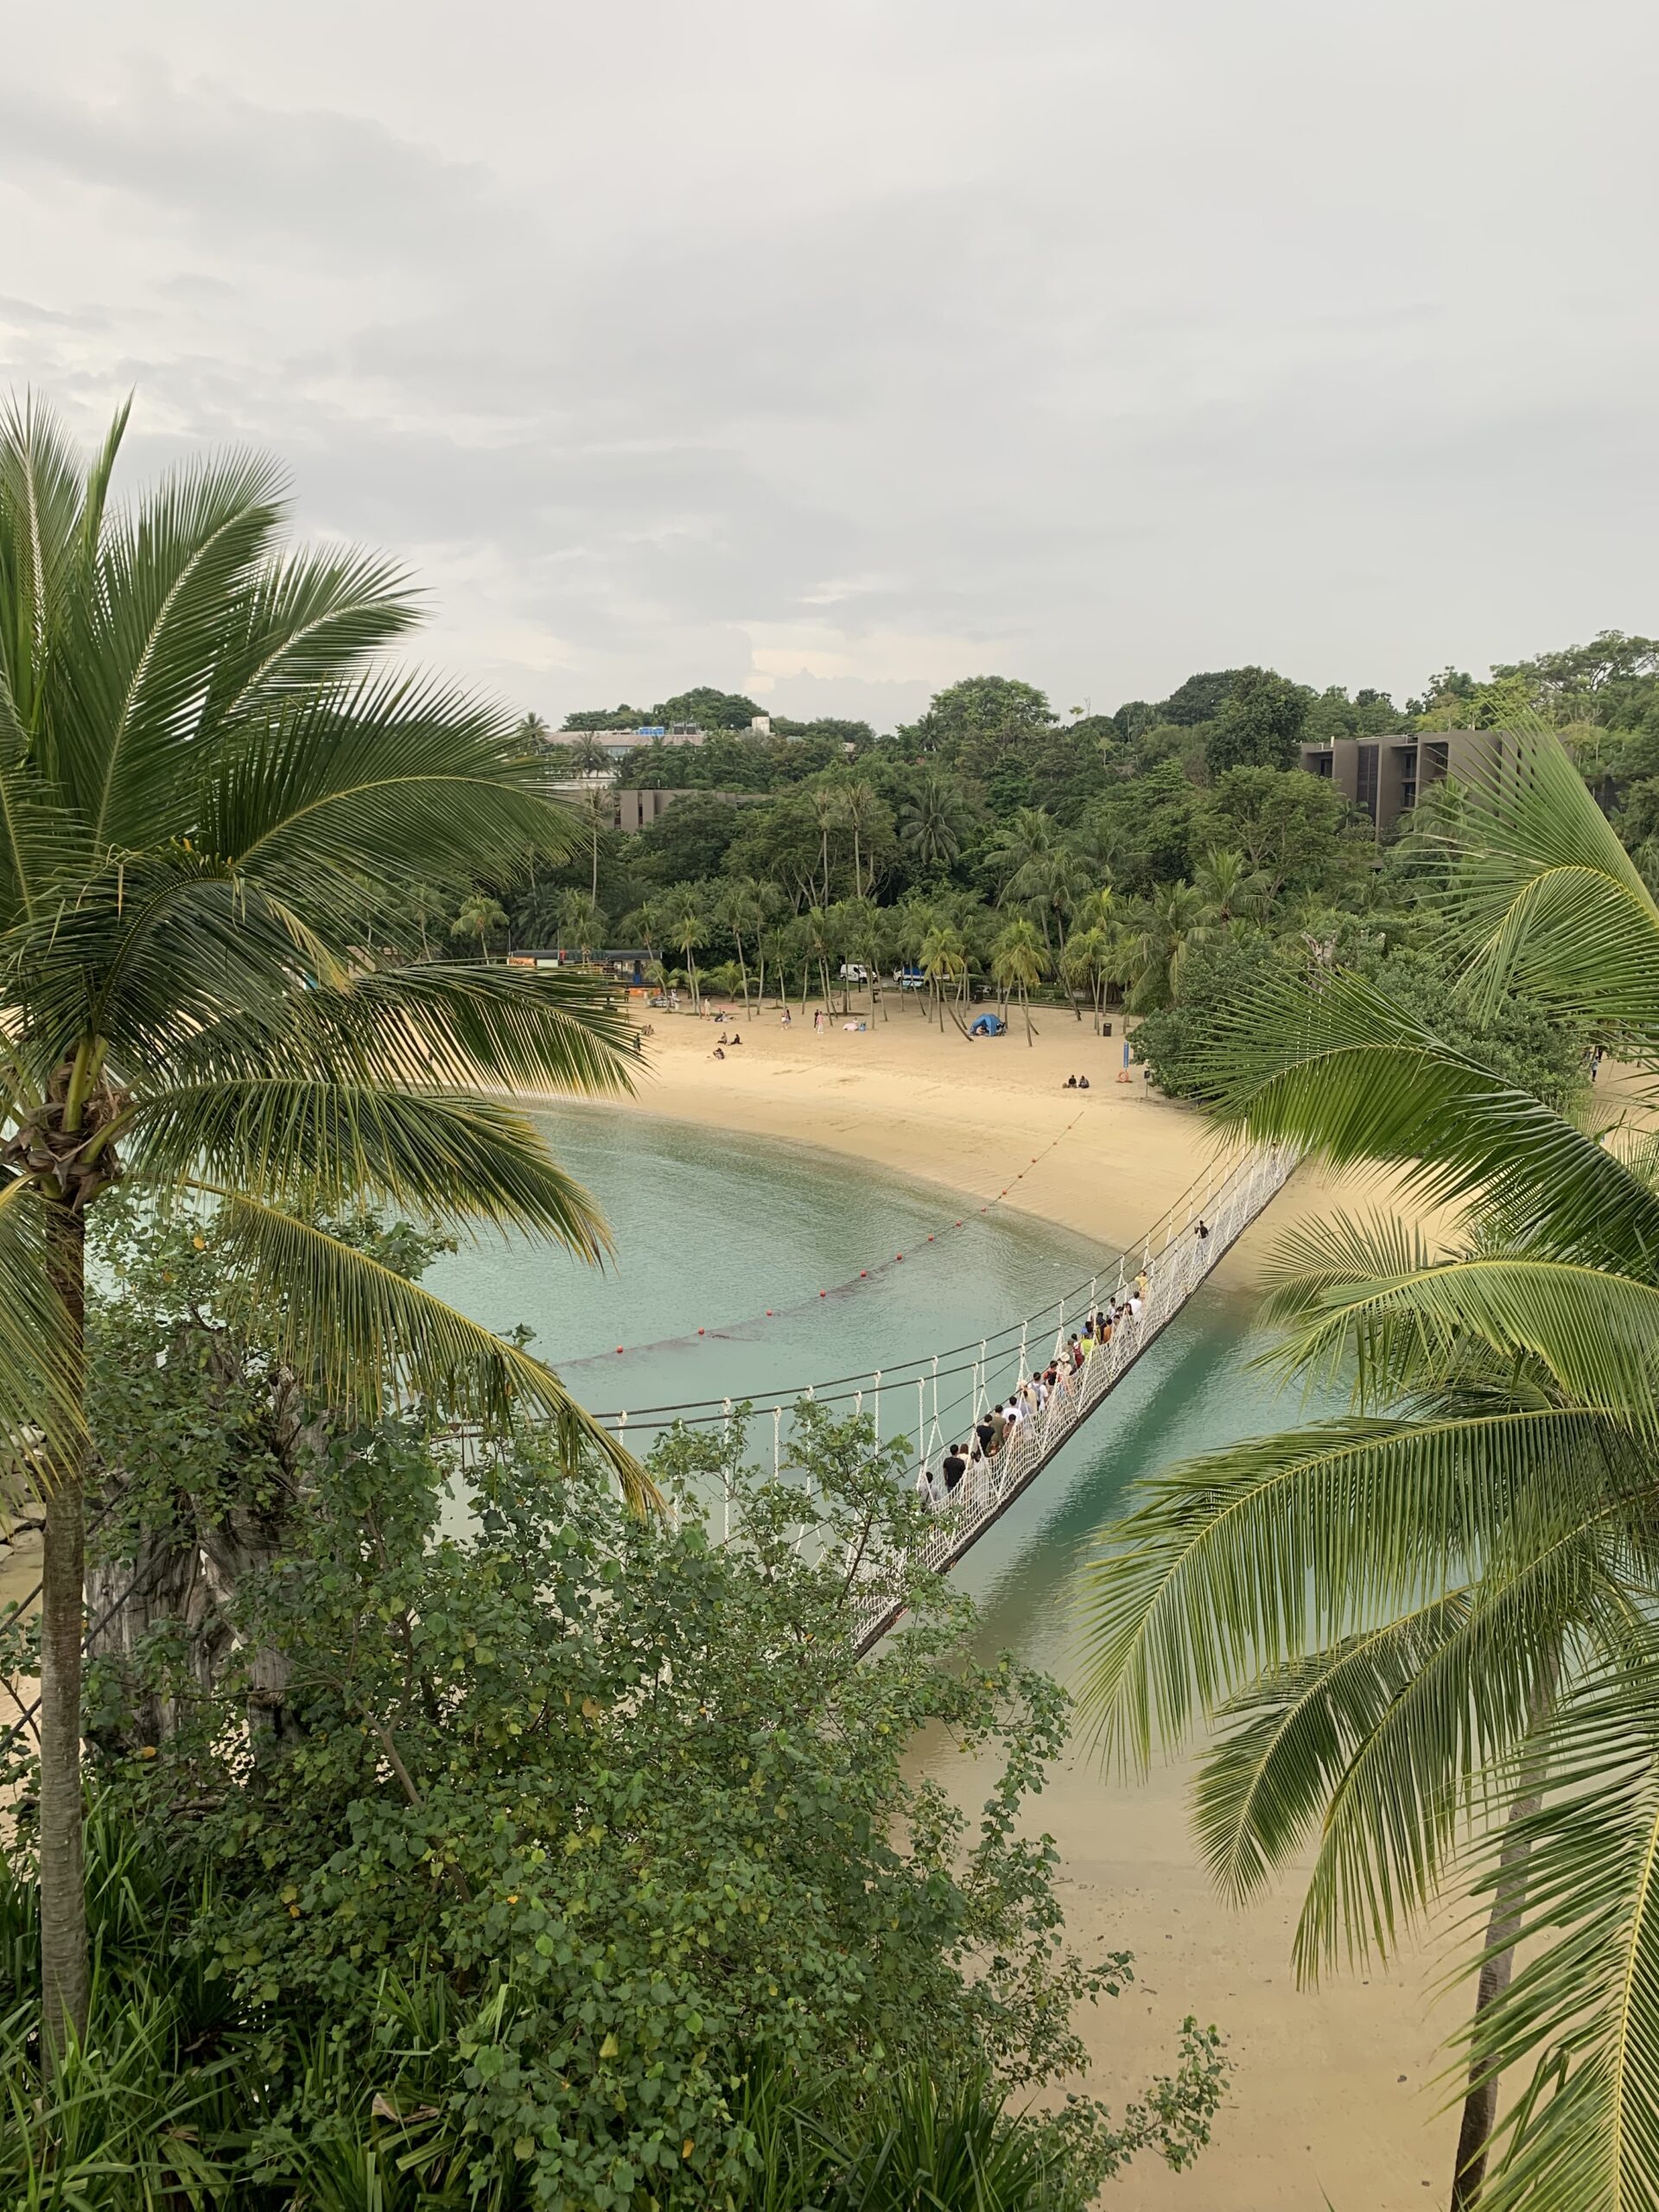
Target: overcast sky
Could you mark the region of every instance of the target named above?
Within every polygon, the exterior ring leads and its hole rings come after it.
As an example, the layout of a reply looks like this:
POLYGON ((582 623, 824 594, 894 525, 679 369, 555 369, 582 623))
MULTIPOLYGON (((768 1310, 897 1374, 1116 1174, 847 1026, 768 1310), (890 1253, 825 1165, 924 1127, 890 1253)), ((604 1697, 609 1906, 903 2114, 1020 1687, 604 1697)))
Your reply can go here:
POLYGON ((0 10, 0 384, 35 385, 90 435, 121 392, 136 388, 135 465, 232 439, 271 446, 290 464, 300 526, 393 548, 431 588, 426 655, 550 715, 705 682, 753 692, 782 711, 906 719, 944 682, 990 671, 1040 683, 1060 707, 1161 695, 1192 669, 1263 660, 1305 680, 1412 690, 1445 661, 1484 666, 1613 626, 1658 631, 1655 84, 1659 10, 1643 0, 444 0, 76 5, 0 10))

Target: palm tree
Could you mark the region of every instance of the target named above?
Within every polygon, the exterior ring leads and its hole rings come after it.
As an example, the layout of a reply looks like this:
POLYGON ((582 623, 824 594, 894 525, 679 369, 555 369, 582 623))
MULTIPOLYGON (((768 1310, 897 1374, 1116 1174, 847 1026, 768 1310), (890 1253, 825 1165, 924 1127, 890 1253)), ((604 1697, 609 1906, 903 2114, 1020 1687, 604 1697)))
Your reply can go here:
POLYGON ((49 2063, 86 2027, 88 1991, 80 1789, 87 1227, 121 1179, 170 1204, 219 1203, 225 1283, 279 1331, 272 1352, 363 1418, 432 1390, 457 1414, 499 1422, 518 1405, 543 1409, 606 1454, 639 1494, 639 1473, 539 1363, 317 1226, 348 1203, 386 1204, 418 1218, 532 1229, 591 1260, 607 1242, 593 1203, 556 1168, 532 1123, 478 1090, 524 1082, 603 1092, 627 1086, 627 1032, 591 991, 529 969, 369 965, 350 951, 365 880, 382 886, 389 911, 435 880, 455 886, 533 851, 566 855, 573 828, 501 712, 396 671, 382 657, 413 616, 399 574, 366 555, 282 551, 280 479, 268 462, 240 455, 181 467, 126 508, 108 498, 126 410, 87 466, 45 410, 31 405, 0 416, 0 989, 8 1013, 0 1154, 0 1430, 40 1439, 35 1472, 48 1498, 41 1618, 38 1839, 45 2036, 49 2063))
POLYGON ((899 821, 899 838, 923 868, 948 867, 957 858, 972 827, 973 815, 964 790, 957 776, 935 767, 924 771, 912 794, 902 804, 899 821))
MULTIPOLYGON (((1357 1405, 1344 1419, 1245 1444, 1160 1478, 1096 1567, 1090 1700, 1112 1746, 1136 1763, 1204 1712, 1234 1723, 1205 1767, 1197 1817, 1217 1879, 1247 1896, 1310 1834, 1319 1841, 1295 1947, 1304 1975, 1346 1954, 1387 1953, 1458 1870, 1459 1823, 1475 1819, 1488 1916, 1477 1979, 1452 2203, 1619 2210, 1659 2194, 1659 1150, 1645 1131, 1596 1130, 1527 1094, 1350 973, 1280 985, 1247 1008, 1216 1071, 1227 1124, 1343 1161, 1387 1162, 1420 1200, 1462 1215, 1442 1249, 1402 1224, 1338 1220, 1302 1230, 1285 1250, 1276 1300, 1287 1366, 1318 1372, 1351 1363, 1357 1405), (1498 2111, 1504 2072, 1522 2081, 1516 2106, 1498 2111)), ((1469 955, 1466 988, 1485 1006, 1513 987, 1613 1038, 1650 1082, 1659 1059, 1659 907, 1556 740, 1540 729, 1513 734, 1467 811, 1444 926, 1469 955)))
POLYGON ((1025 905, 1041 926, 1045 951, 1052 963, 1057 931, 1063 937, 1066 922, 1090 893, 1092 874, 1077 852, 1058 843, 1032 855, 1005 882, 998 902, 1005 906, 1025 905))
POLYGON ((1178 990, 1184 948, 1191 934, 1200 926, 1204 910, 1202 893, 1183 880, 1158 887, 1148 899, 1140 902, 1129 928, 1129 1006, 1138 1012, 1165 1005, 1178 990))
POLYGON ((571 887, 562 894, 559 904, 561 944, 575 944, 585 965, 589 962, 592 951, 603 941, 606 926, 603 912, 588 895, 571 887))
POLYGON ((550 726, 539 714, 532 710, 525 713, 514 728, 513 734, 516 743, 525 747, 543 747, 552 740, 550 726))
POLYGON ((1265 874, 1252 868, 1244 856, 1234 850, 1211 849, 1195 871, 1195 887, 1203 902, 1202 926, 1224 931, 1238 923, 1257 923, 1264 918, 1270 905, 1271 886, 1265 874))
POLYGON ((943 1027, 943 992, 945 983, 955 985, 958 997, 965 983, 968 965, 963 935, 954 924, 940 919, 929 928, 922 939, 920 951, 922 967, 941 1030, 943 1027))
POLYGON ((1033 861, 1050 854, 1058 841, 1054 818, 1043 810, 1022 807, 1015 810, 997 842, 995 855, 1005 885, 1033 861))
POLYGON ((696 949, 707 944, 709 932, 707 916, 699 887, 683 884, 670 891, 664 902, 664 926, 666 941, 675 946, 685 958, 694 1010, 700 1010, 700 990, 695 957, 696 949))
POLYGON ((609 782, 613 779, 614 766, 609 751, 592 732, 578 732, 569 736, 568 753, 574 774, 587 779, 606 779, 606 784, 583 793, 584 803, 591 816, 591 852, 590 898, 596 902, 601 820, 610 803, 609 782))
POLYGON ((450 935, 460 939, 475 936, 479 941, 480 958, 488 963, 487 939, 490 933, 505 926, 508 918, 503 906, 489 894, 474 889, 464 899, 450 927, 450 935))
POLYGON ((1082 1016, 1077 995, 1086 991, 1093 1006, 1095 1033, 1099 1034, 1103 990, 1111 973, 1112 944, 1106 925, 1097 922, 1085 929, 1074 929, 1062 947, 1058 964, 1060 979, 1072 999, 1079 1023, 1082 1016))
POLYGON ((1029 993, 1048 971, 1049 958, 1034 924, 1027 917, 1018 917, 1009 921, 997 938, 993 951, 992 975, 1002 994, 1005 1007, 1011 993, 1017 989, 1024 1014, 1028 1048, 1033 1035, 1029 1007, 1029 993))
POLYGON ((746 957, 746 941, 757 942, 767 918, 762 885, 754 878, 741 878, 730 882, 722 888, 714 909, 715 923, 731 935, 735 944, 746 1014, 750 1009, 748 972, 746 957))
POLYGON ((841 786, 840 802, 842 819, 853 838, 854 879, 853 893, 855 899, 874 894, 876 861, 873 855, 878 832, 885 824, 891 829, 891 815, 872 785, 861 776, 841 786), (865 855, 870 854, 868 883, 865 872, 865 855))

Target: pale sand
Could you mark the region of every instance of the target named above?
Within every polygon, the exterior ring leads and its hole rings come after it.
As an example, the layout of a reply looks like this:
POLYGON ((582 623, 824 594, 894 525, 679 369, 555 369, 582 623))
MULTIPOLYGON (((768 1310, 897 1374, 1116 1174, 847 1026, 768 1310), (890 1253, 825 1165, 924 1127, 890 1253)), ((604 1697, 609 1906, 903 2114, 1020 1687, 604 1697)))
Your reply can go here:
MULTIPOLYGON (((1371 1969, 1336 1976, 1314 1993, 1296 1990, 1289 1949, 1300 1892, 1293 1878, 1273 1897, 1239 1912, 1216 1897, 1185 1821, 1191 1762, 1160 1770, 1145 1787, 1108 1781, 1081 1762, 1054 1776, 1036 1811, 1059 1846, 1071 1937, 1086 1955, 1127 1948, 1138 1957, 1137 1987, 1082 2016, 1095 2093, 1118 2105, 1165 2062, 1185 2012, 1222 2026, 1236 2069, 1233 2095, 1210 2148, 1187 2175, 1142 2162, 1102 2200, 1158 2212, 1398 2212, 1445 2202, 1457 2120, 1440 2112, 1440 2039, 1457 2024, 1457 2003, 1432 2001, 1446 1953, 1417 1954, 1392 1976, 1371 1969)), ((719 1062, 710 1057, 720 1023, 653 1013, 650 1072, 631 1109, 811 1143, 990 1199, 1077 1116, 1072 1133, 1029 1173, 1005 1203, 1111 1244, 1128 1245, 1194 1180, 1213 1141, 1196 1112, 1149 1093, 1139 1069, 1121 1086, 1122 1020, 1109 1040, 1050 1010, 1031 1049, 1020 1033, 974 1045, 924 1023, 912 1003, 856 1035, 834 1024, 817 1036, 809 1015, 783 1032, 775 1010, 735 1020, 745 1042, 719 1062), (1069 1073, 1088 1072, 1092 1088, 1082 1096, 1063 1087, 1069 1073)), ((1303 1174, 1217 1271, 1245 1283, 1291 1222, 1338 1204, 1367 1211, 1389 1200, 1384 1182, 1303 1174)), ((971 1777, 956 1781, 972 1802, 971 1777)))

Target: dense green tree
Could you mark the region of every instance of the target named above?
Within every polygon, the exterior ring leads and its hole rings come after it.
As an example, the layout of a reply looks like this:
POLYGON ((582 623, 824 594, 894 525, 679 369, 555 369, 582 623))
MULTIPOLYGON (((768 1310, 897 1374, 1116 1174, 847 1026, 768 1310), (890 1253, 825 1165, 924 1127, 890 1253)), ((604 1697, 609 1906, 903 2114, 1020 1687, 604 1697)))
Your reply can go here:
POLYGON ((1250 868, 1266 878, 1269 899, 1321 886, 1338 887, 1356 895, 1375 862, 1375 845, 1371 832, 1327 781, 1300 772, 1263 766, 1236 766, 1223 772, 1194 811, 1194 840, 1240 851, 1250 868))
POLYGON ((561 727, 564 732, 590 732, 601 730, 627 730, 638 728, 648 719, 644 711, 624 703, 613 709, 580 710, 567 714, 561 727))
POLYGON ((719 873, 742 826, 745 810, 728 799, 694 791, 677 800, 638 834, 639 862, 665 883, 696 880, 719 873))
POLYGON ((1180 727, 1214 722, 1221 715, 1240 677, 1259 671, 1229 670, 1200 673, 1189 677, 1154 710, 1147 710, 1158 721, 1180 727))
POLYGON ((1205 744, 1206 760, 1211 778, 1217 779, 1231 767, 1251 766, 1287 770, 1296 766, 1301 734, 1313 696, 1307 688, 1290 682, 1270 670, 1251 667, 1238 671, 1205 744))
POLYGON ((659 725, 684 721, 709 731, 748 729, 753 721, 762 715, 764 709, 746 696, 724 693, 710 686, 695 687, 657 703, 650 720, 659 725))

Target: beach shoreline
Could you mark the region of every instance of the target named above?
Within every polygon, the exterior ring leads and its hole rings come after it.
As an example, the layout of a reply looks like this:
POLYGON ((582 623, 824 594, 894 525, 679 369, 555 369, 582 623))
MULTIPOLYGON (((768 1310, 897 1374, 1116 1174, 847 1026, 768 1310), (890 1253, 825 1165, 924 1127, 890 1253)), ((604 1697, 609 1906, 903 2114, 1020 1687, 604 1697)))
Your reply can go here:
MULTIPOLYGON (((622 1113, 647 1115, 800 1145, 938 1185, 957 1203, 1022 1212, 1116 1252, 1131 1250, 1201 1179, 1211 1162, 1236 1154, 1196 1108, 1160 1095, 1137 1065, 1122 1073, 1122 1015, 1105 1039, 1064 1009, 1041 1008, 1036 1039, 1028 1047, 1017 1021, 1004 1038, 969 1043, 948 1023, 943 1033, 911 1001, 852 1032, 838 1014, 816 1033, 810 1012, 784 1030, 774 1007, 752 1017, 722 1006, 720 1018, 652 1011, 638 1089, 608 1103, 622 1113), (743 1040, 714 1058, 721 1031, 743 1040), (1087 1090, 1065 1088, 1071 1074, 1088 1075, 1087 1090)), ((1302 1168, 1268 1216, 1217 1268, 1217 1280, 1242 1285, 1256 1278, 1279 1228, 1335 1203, 1374 1205, 1388 1188, 1381 1178, 1333 1174, 1302 1168)), ((516 1103, 552 1112, 571 1103, 566 1094, 517 1090, 516 1103)))

